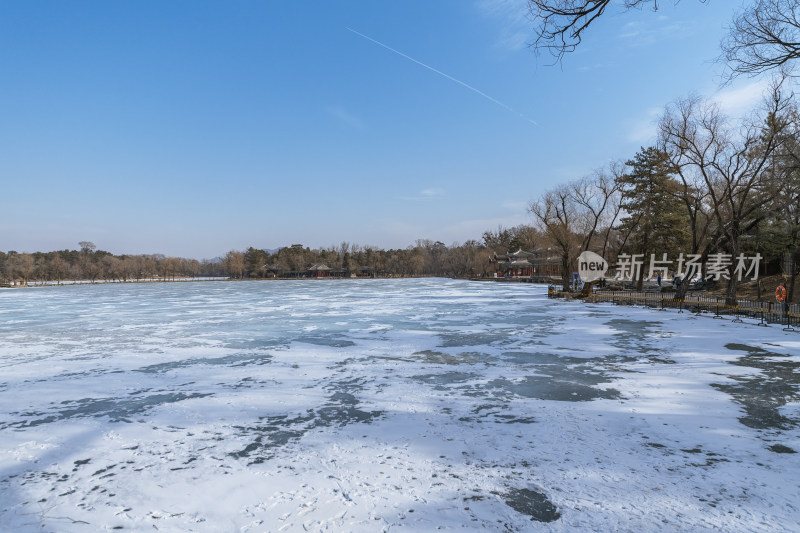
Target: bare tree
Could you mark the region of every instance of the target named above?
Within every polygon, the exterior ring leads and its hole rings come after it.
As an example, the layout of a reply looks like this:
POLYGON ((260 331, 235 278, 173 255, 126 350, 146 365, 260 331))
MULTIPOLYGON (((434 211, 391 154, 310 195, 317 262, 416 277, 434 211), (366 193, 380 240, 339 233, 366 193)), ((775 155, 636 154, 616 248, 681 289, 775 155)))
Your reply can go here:
POLYGON ((561 260, 562 286, 565 291, 570 289, 570 266, 572 259, 577 256, 577 251, 581 243, 581 229, 579 225, 579 216, 569 186, 561 185, 548 192, 541 198, 529 204, 529 211, 534 217, 547 237, 558 250, 561 260))
MULTIPOLYGON (((165 280, 170 279, 174 281, 181 264, 180 258, 174 257, 167 257, 162 263, 163 279, 165 280)), ((237 269, 241 268, 238 277, 242 277, 242 273, 244 270, 244 254, 241 254, 241 257, 237 257, 237 260, 241 262, 241 266, 237 261, 236 266, 237 269)))
POLYGON ((237 279, 241 279, 245 270, 244 253, 232 250, 227 253, 223 261, 225 270, 231 278, 237 279))
POLYGON ((796 301, 795 297, 800 264, 800 124, 799 111, 795 102, 784 116, 779 118, 783 132, 780 146, 776 151, 766 172, 765 194, 771 199, 762 206, 763 221, 756 229, 754 237, 756 247, 768 249, 773 257, 780 255, 785 275, 789 277, 787 301, 796 301))
POLYGON ((423 251, 419 246, 409 247, 409 258, 405 267, 407 274, 419 276, 423 274, 425 269, 425 256, 423 251))
POLYGON ((96 245, 93 243, 89 241, 81 241, 78 243, 81 248, 81 252, 85 255, 91 253, 93 253, 96 249, 96 245))
POLYGON ((625 164, 621 161, 614 161, 608 165, 607 169, 598 170, 596 174, 597 178, 603 182, 602 190, 607 197, 607 201, 605 209, 603 236, 603 245, 600 252, 601 256, 605 257, 610 244, 612 234, 621 214, 622 206, 622 200, 618 184, 618 178, 625 173, 625 164))
POLYGON ((486 266, 489 264, 486 258, 487 248, 477 241, 473 240, 469 240, 463 244, 453 243, 449 249, 444 264, 445 271, 455 277, 464 278, 478 275, 483 276, 486 272, 486 266))
MULTIPOLYGON (((558 251, 561 258, 562 282, 564 290, 568 290, 570 281, 571 264, 580 251, 594 249, 605 252, 612 227, 620 212, 619 189, 614 179, 603 169, 593 175, 558 187, 548 192, 541 198, 531 203, 528 209, 546 238, 558 251)), ((620 170, 618 165, 613 164, 609 167, 612 175, 620 170)))
POLYGON ((49 263, 49 268, 51 276, 56 280, 59 285, 60 285, 66 273, 69 266, 67 262, 62 259, 61 256, 56 254, 49 263))
MULTIPOLYGON (((716 105, 702 102, 695 98, 681 101, 667 108, 660 125, 662 138, 667 148, 681 165, 693 167, 702 178, 706 188, 713 219, 731 257, 736 258, 740 251, 742 237, 759 224, 761 213, 760 207, 765 200, 764 174, 776 150, 780 145, 786 123, 778 117, 784 116, 792 97, 782 93, 782 80, 777 80, 765 103, 761 124, 755 121, 745 125, 737 132, 716 105)), ((736 277, 729 268, 726 302, 731 305, 736 303, 736 277)))
MULTIPOLYGON (((199 261, 195 259, 187 259, 185 269, 186 267, 186 274, 194 278, 200 274, 201 270, 201 265, 199 261)), ((265 275, 266 272, 266 263, 263 267, 263 271, 265 275)))
POLYGON ((601 255, 605 252, 608 242, 609 231, 619 215, 620 207, 618 183, 603 170, 597 170, 593 176, 578 180, 570 184, 570 193, 577 205, 577 211, 583 219, 582 224, 584 233, 581 245, 581 250, 589 250, 601 231, 603 231, 603 242, 601 255))
POLYGON ((533 250, 539 238, 539 233, 534 227, 524 224, 509 228, 499 225, 496 231, 488 230, 484 232, 482 238, 483 242, 490 252, 499 253, 513 252, 519 249, 528 250, 533 250))
POLYGON ((728 34, 721 44, 722 52, 721 59, 726 62, 730 71, 729 80, 740 74, 752 76, 776 69, 791 68, 793 62, 800 57, 800 2, 796 0, 757 0, 734 18, 728 34))
POLYGON ((123 276, 123 264, 121 260, 114 256, 107 256, 102 259, 102 275, 107 281, 122 280, 123 276))
POLYGON ((672 141, 667 133, 678 129, 683 137, 688 134, 682 129, 690 123, 689 116, 700 101, 698 97, 691 97, 677 103, 666 112, 660 120, 659 125, 661 136, 658 147, 667 154, 671 165, 681 185, 673 194, 683 205, 686 211, 689 228, 691 253, 696 254, 704 252, 706 247, 711 225, 711 216, 708 199, 709 193, 701 171, 686 155, 683 144, 672 141))
POLYGON ((35 264, 33 256, 27 253, 10 253, 6 262, 6 267, 8 274, 12 281, 12 283, 16 283, 16 280, 20 280, 22 285, 27 285, 30 280, 35 268, 35 264))

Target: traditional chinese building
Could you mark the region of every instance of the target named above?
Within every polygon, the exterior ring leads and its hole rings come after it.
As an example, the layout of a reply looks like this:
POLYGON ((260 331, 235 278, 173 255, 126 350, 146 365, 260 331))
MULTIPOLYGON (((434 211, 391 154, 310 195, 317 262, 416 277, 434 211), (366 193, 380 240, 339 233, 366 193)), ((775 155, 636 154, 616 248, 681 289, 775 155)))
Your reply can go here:
POLYGON ((308 276, 311 277, 321 278, 324 277, 331 277, 331 268, 324 264, 315 264, 308 268, 308 276))
POLYGON ((515 252, 506 254, 494 254, 490 259, 490 263, 494 264, 497 276, 508 277, 548 277, 560 275, 560 264, 558 261, 548 258, 544 254, 537 252, 525 252, 520 249, 515 252))

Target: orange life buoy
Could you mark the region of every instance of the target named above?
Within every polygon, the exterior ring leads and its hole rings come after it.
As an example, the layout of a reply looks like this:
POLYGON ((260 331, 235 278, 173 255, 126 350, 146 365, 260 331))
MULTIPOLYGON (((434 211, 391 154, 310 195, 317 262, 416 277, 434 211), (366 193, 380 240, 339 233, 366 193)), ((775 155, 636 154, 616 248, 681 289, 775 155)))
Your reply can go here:
POLYGON ((784 285, 779 285, 776 289, 775 294, 776 300, 779 302, 784 302, 786 298, 786 289, 784 285))

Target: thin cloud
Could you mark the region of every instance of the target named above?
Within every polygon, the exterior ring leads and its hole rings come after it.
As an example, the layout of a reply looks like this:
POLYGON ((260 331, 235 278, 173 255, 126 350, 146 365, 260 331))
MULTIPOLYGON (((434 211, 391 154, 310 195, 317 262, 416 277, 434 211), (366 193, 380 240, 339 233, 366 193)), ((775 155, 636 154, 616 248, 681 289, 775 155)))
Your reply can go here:
POLYGON ((527 3, 519 0, 478 0, 475 5, 483 12, 488 15, 505 18, 516 23, 521 23, 527 20, 527 14, 528 12, 527 3))
POLYGON ((527 212, 528 202, 520 201, 513 201, 507 202, 502 204, 501 207, 506 210, 522 212, 527 212))
POLYGON ((627 22, 622 28, 618 36, 622 39, 630 39, 637 38, 643 35, 645 31, 641 22, 634 21, 632 22, 627 22))
POLYGON ((688 20, 675 21, 671 23, 667 23, 668 17, 663 16, 655 20, 626 22, 619 31, 618 38, 626 41, 626 46, 648 46, 659 43, 664 40, 684 39, 696 33, 698 26, 696 21, 688 20))
POLYGON ((325 109, 329 114, 341 122, 349 126, 359 129, 363 129, 364 125, 363 121, 340 106, 330 106, 325 109))
POLYGON ((556 181, 562 181, 574 179, 587 175, 592 171, 591 167, 575 165, 566 165, 557 167, 554 170, 555 174, 557 177, 556 181))
POLYGON ((476 5, 481 13, 498 21, 502 25, 501 34, 497 42, 497 46, 511 51, 517 51, 529 46, 531 38, 531 29, 533 25, 526 2, 518 0, 478 0, 476 5))
POLYGON ((607 63, 597 63, 590 65, 586 65, 578 67, 577 70, 580 72, 585 72, 604 69, 611 68, 617 66, 611 62, 607 63))
MULTIPOLYGON (((759 104, 769 86, 769 80, 763 79, 750 82, 738 87, 720 90, 708 99, 717 105, 723 113, 732 117, 742 117, 753 111, 759 104)), ((660 107, 652 107, 642 112, 639 116, 631 121, 627 140, 645 146, 655 140, 658 135, 658 121, 664 109, 660 107)))
POLYGON ((651 107, 645 111, 642 115, 632 121, 631 129, 628 135, 628 141, 644 145, 651 143, 655 140, 658 134, 658 120, 664 108, 656 107, 651 107))
POLYGON ((529 33, 522 31, 515 32, 505 31, 501 37, 497 42, 497 46, 514 51, 520 50, 528 47, 530 42, 529 33))
POLYGON ((765 79, 760 79, 735 88, 727 88, 719 91, 711 97, 711 101, 717 104, 724 113, 731 116, 740 116, 745 115, 757 107, 769 86, 769 80, 765 79))
POLYGON ((443 197, 445 194, 445 190, 441 188, 428 188, 421 190, 415 195, 401 197, 402 200, 413 201, 430 201, 439 198, 443 197))

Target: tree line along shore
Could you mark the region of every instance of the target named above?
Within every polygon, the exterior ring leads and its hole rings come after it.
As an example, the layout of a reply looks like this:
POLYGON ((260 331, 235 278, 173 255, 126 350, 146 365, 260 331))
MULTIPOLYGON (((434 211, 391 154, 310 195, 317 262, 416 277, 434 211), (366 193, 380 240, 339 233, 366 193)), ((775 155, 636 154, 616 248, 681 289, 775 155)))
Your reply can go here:
POLYGON ((492 276, 495 266, 489 262, 491 254, 512 249, 533 249, 540 234, 530 226, 519 226, 510 229, 500 228, 496 231, 486 231, 483 242, 473 241, 448 246, 439 241, 421 240, 404 249, 384 249, 347 243, 329 247, 313 249, 297 244, 270 251, 251 247, 243 251, 231 250, 220 258, 203 261, 157 254, 117 255, 99 249, 91 242, 80 242, 80 249, 30 253, 0 252, 0 286, 22 286, 34 283, 47 283, 115 281, 121 282, 222 277, 233 279, 253 279, 327 277, 401 277, 424 276, 475 277, 492 276))

